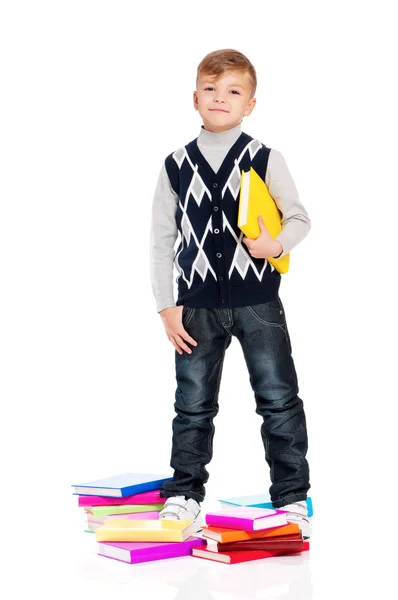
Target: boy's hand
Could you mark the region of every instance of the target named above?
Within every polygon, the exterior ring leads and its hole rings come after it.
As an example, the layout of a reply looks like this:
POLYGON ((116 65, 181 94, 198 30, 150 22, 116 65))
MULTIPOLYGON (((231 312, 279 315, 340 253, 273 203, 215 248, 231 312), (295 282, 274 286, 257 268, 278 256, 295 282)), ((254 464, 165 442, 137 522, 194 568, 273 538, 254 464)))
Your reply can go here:
POLYGON ((197 347, 197 342, 187 333, 182 324, 182 319, 183 305, 173 307, 169 307, 159 312, 163 322, 168 338, 171 342, 179 354, 183 354, 182 350, 184 350, 191 355, 192 351, 184 341, 184 340, 197 347))
POLYGON ((246 245, 251 255, 256 258, 261 258, 276 257, 283 251, 282 245, 276 240, 272 238, 265 224, 261 215, 260 214, 258 221, 260 228, 260 235, 255 239, 248 238, 245 236, 241 239, 246 245))

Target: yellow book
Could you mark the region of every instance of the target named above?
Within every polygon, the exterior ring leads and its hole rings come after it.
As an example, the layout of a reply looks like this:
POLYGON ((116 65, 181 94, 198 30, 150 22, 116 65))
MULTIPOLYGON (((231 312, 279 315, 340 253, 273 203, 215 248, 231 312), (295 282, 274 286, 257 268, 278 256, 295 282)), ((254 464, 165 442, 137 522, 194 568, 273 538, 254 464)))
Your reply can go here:
MULTIPOLYGON (((258 217, 261 215, 268 230, 271 236, 275 239, 282 229, 282 216, 275 202, 269 192, 267 185, 251 166, 250 171, 246 172, 242 171, 240 186, 238 221, 238 226, 247 238, 256 239, 260 233, 260 227, 258 223, 258 217)), ((279 259, 270 257, 266 259, 276 268, 280 274, 285 273, 289 270, 290 257, 289 253, 279 259)))
POLYGON ((183 542, 196 532, 201 528, 195 521, 189 520, 179 520, 177 521, 164 519, 138 520, 114 519, 97 528, 95 532, 96 542, 183 542))

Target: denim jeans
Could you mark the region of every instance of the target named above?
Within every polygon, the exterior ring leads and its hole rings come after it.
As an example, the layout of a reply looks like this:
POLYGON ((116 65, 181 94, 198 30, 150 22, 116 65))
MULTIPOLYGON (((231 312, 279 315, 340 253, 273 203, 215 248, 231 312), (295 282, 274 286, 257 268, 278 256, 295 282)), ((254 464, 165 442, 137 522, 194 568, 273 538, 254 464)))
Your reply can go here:
POLYGON ((302 401, 298 395, 298 383, 284 310, 280 297, 275 300, 256 305, 234 308, 183 308, 182 317, 184 328, 197 342, 198 346, 191 346, 192 354, 175 352, 175 359, 177 386, 174 406, 176 414, 172 424, 172 449, 170 465, 174 471, 173 478, 162 485, 160 496, 165 497, 180 495, 202 502, 205 496, 205 485, 209 477, 206 467, 210 462, 213 454, 214 419, 219 410, 218 395, 225 353, 231 342, 232 336, 236 336, 242 348, 256 402, 256 411, 263 419, 261 426, 261 436, 270 473, 271 485, 269 489, 270 497, 275 508, 300 500, 305 500, 309 487, 309 467, 306 458, 308 444, 305 414, 302 401))

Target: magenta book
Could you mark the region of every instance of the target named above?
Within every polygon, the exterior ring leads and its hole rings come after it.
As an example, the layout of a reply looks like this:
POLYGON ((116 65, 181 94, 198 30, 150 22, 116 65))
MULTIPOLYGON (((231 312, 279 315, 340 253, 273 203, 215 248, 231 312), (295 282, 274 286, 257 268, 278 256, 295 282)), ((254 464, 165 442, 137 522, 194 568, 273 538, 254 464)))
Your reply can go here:
POLYGON ((98 544, 98 554, 103 556, 131 564, 164 559, 191 555, 192 549, 206 546, 206 540, 192 536, 183 542, 102 542, 98 544))
POLYGON ((205 515, 206 524, 209 526, 220 527, 243 530, 248 532, 263 530, 287 524, 287 512, 281 510, 266 508, 257 508, 236 506, 217 512, 212 512, 205 515))
POLYGON ((165 503, 166 498, 160 498, 160 490, 152 490, 154 491, 145 492, 120 498, 115 498, 100 496, 91 496, 79 495, 78 500, 78 507, 95 506, 108 506, 130 504, 156 504, 165 503))

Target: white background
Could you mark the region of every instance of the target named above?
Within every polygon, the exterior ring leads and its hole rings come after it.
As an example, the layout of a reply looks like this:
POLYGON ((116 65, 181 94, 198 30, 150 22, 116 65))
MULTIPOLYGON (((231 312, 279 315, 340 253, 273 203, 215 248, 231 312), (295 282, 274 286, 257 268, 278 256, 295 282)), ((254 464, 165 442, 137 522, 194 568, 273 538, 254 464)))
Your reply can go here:
MULTIPOLYGON (((255 110, 243 123, 242 130, 283 153, 313 225, 310 234, 292 253, 290 272, 283 277, 281 288, 308 425, 312 496, 320 532, 352 535, 350 544, 340 544, 350 560, 360 553, 361 570, 369 556, 361 542, 374 506, 380 512, 393 501, 396 450, 392 414, 396 404, 396 280, 397 172, 396 66, 393 56, 398 51, 391 2, 172 2, 136 5, 132 2, 73 1, 2 2, 0 11, 1 97, 1 374, 3 488, 7 495, 7 511, 17 511, 20 502, 30 502, 29 514, 42 517, 35 536, 37 555, 56 557, 48 540, 61 539, 61 531, 80 531, 81 523, 70 485, 124 471, 169 472, 174 394, 174 352, 157 314, 149 280, 149 236, 152 198, 159 170, 166 155, 198 136, 201 122, 192 102, 197 66, 208 51, 236 47, 252 61, 259 75, 255 110)), ((267 491, 269 478, 260 436, 261 418, 255 414, 255 404, 240 346, 235 339, 227 352, 220 392, 213 461, 209 467, 208 499, 267 491)), ((379 585, 386 573, 382 568, 366 575, 379 585)), ((64 537, 57 549, 66 561, 69 555, 64 537)), ((325 543, 325 553, 337 550, 325 543)))

